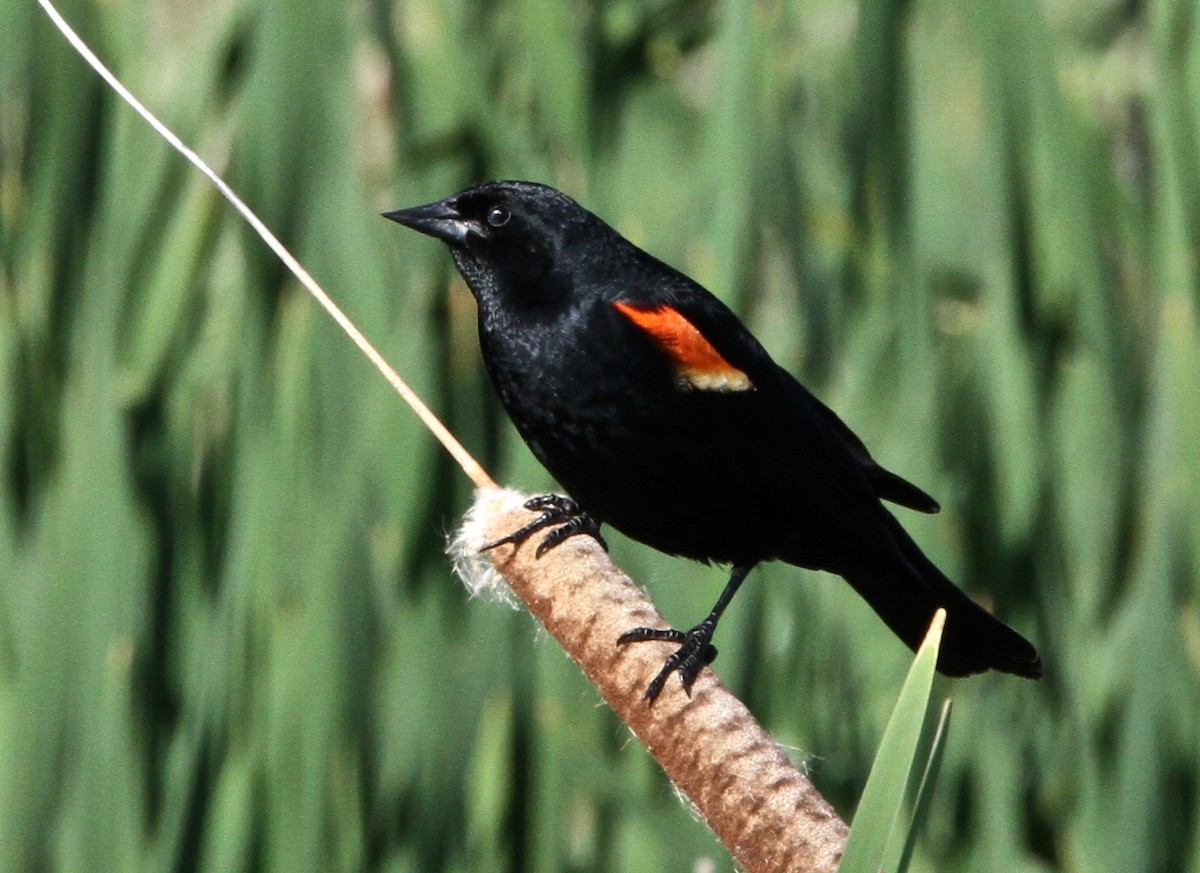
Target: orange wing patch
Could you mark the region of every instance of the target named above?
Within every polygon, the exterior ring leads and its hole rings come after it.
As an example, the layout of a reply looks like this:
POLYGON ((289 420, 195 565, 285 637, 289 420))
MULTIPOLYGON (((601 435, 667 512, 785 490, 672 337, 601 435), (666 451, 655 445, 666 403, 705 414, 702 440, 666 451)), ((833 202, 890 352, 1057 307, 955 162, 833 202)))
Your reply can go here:
POLYGON ((672 358, 680 385, 693 389, 723 392, 753 390, 754 386, 747 374, 730 364, 686 318, 676 310, 666 305, 651 309, 641 309, 618 300, 612 305, 638 327, 652 337, 672 358))

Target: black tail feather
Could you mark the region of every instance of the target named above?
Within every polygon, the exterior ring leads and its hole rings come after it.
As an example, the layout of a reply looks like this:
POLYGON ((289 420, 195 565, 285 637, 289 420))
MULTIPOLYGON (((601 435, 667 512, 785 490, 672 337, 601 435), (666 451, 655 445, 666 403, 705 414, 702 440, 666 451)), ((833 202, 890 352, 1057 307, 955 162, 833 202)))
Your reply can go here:
POLYGON ((889 516, 891 532, 903 559, 899 567, 886 570, 857 570, 848 574, 846 579, 897 635, 914 651, 923 639, 938 607, 946 608, 947 616, 937 667, 946 676, 965 676, 993 669, 1033 679, 1042 677, 1042 664, 1035 647, 1017 632, 993 616, 954 585, 925 555, 898 523, 889 516))

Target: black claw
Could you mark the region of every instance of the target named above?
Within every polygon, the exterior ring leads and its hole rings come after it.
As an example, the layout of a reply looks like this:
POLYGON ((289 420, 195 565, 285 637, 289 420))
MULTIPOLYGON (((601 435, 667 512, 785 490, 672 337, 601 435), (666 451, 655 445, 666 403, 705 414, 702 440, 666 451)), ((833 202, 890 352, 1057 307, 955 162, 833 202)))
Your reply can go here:
POLYGON ((540 558, 546 552, 570 537, 579 534, 591 535, 607 552, 607 545, 600 532, 601 524, 588 514, 571 498, 556 493, 533 496, 524 503, 524 508, 535 511, 541 511, 541 515, 512 533, 482 547, 480 551, 487 551, 506 544, 520 545, 534 533, 548 527, 560 525, 548 533, 536 549, 535 557, 540 558))
POLYGON ((535 552, 535 557, 540 558, 543 554, 556 546, 568 538, 575 535, 584 534, 592 536, 604 550, 608 550, 607 544, 600 532, 600 524, 589 515, 583 512, 570 518, 558 527, 550 531, 538 546, 535 552))
POLYGON ((753 564, 735 566, 726 585, 708 617, 702 622, 686 632, 671 629, 637 628, 621 635, 618 639, 618 645, 651 640, 680 643, 680 648, 667 659, 663 668, 647 688, 643 698, 652 703, 658 696, 671 672, 678 670, 683 688, 690 697, 692 687, 699 673, 717 658, 717 650, 711 643, 718 622, 739 588, 752 568, 753 564))
POLYGON ((568 515, 582 512, 578 504, 572 499, 564 495, 553 493, 548 493, 533 496, 524 501, 523 507, 532 511, 545 510, 560 511, 568 515))
POLYGON ((654 641, 684 643, 686 639, 686 633, 673 628, 661 629, 657 628, 639 627, 624 633, 617 640, 618 646, 633 642, 654 641))
POLYGON ((712 623, 706 621, 685 632, 674 629, 637 628, 623 634, 617 640, 618 645, 647 641, 658 641, 680 643, 680 648, 667 658, 662 669, 646 689, 643 699, 651 703, 658 697, 671 673, 678 670, 684 691, 690 696, 692 687, 701 671, 715 660, 718 650, 710 643, 715 628, 712 623))

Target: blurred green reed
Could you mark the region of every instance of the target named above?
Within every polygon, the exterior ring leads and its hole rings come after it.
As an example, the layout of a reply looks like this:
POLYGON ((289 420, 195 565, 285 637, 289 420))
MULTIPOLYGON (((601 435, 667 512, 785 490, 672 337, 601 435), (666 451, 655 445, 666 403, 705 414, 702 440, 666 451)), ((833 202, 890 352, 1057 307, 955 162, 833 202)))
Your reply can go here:
MULTIPOLYGON (((1200 871, 1200 340, 1196 309, 1200 214, 1200 21, 1191 2, 686 2, 510 0, 107 2, 68 1, 63 11, 134 90, 220 169, 500 479, 532 491, 551 485, 498 412, 478 363, 471 301, 439 247, 376 216, 491 177, 553 182, 736 305, 778 357, 845 416, 882 460, 944 501, 939 517, 904 519, 946 570, 1040 643, 1048 674, 1039 685, 996 675, 935 686, 955 699, 955 717, 911 871, 1200 871)), ((524 614, 468 598, 449 574, 441 543, 469 502, 469 487, 384 383, 201 179, 105 90, 29 1, 0 0, 0 869, 4 871, 638 871, 728 869, 732 863, 571 665, 524 614)), ((911 657, 841 582, 773 566, 757 577, 723 624, 719 670, 849 818, 911 657)), ((696 620, 723 582, 720 573, 617 540, 613 551, 677 623, 696 620)))

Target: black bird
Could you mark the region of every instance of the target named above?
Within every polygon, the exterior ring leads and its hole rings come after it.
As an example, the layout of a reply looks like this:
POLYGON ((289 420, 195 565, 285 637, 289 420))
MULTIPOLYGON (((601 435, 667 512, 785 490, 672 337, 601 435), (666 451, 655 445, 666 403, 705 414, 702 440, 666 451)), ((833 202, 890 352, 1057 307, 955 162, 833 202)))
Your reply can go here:
POLYGON ((733 312, 698 283, 635 246, 596 216, 553 187, 506 180, 479 185, 427 205, 385 213, 385 217, 444 241, 478 303, 478 328, 483 361, 500 401, 534 454, 571 497, 534 497, 529 507, 545 510, 539 519, 500 542, 519 542, 541 528, 553 527, 539 546, 538 555, 577 532, 598 535, 602 522, 664 553, 733 566, 729 582, 708 617, 690 630, 639 628, 622 635, 618 643, 665 639, 680 644, 644 695, 653 701, 674 669, 689 692, 696 676, 717 654, 711 639, 721 615, 753 566, 768 559, 831 572, 844 577, 902 641, 915 650, 939 606, 948 612, 937 669, 953 677, 995 669, 1036 679, 1042 672, 1035 647, 956 588, 921 551, 881 501, 932 514, 940 507, 927 493, 877 464, 858 437, 828 408, 774 361, 733 312))

